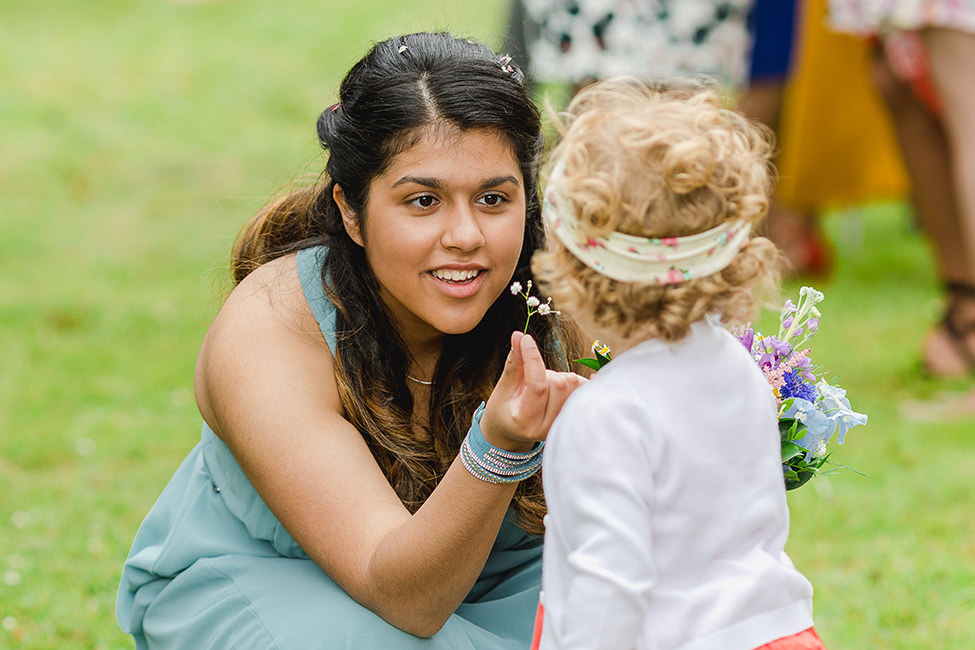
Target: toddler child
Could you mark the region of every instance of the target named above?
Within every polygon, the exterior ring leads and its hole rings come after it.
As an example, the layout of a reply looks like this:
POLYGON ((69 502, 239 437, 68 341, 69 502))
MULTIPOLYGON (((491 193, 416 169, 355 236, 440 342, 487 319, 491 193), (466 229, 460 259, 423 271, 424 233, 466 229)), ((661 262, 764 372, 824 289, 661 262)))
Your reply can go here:
POLYGON ((774 397, 765 378, 738 340, 712 320, 745 322, 755 314, 760 292, 774 287, 777 252, 769 241, 751 233, 766 212, 773 179, 767 131, 724 106, 720 94, 707 87, 678 90, 648 87, 633 79, 614 79, 585 88, 570 104, 561 142, 553 153, 543 209, 549 232, 548 248, 534 257, 532 269, 555 304, 611 349, 614 359, 568 399, 550 432, 544 453, 544 485, 548 506, 543 565, 544 613, 541 650, 731 650, 825 648, 812 626, 812 587, 784 552, 789 523, 774 397))

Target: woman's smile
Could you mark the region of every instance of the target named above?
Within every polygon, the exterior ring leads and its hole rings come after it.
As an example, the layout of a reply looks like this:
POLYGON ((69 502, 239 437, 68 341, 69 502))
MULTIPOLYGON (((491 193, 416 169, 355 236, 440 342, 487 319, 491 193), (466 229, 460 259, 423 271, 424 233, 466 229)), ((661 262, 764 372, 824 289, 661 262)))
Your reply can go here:
POLYGON ((487 274, 486 270, 479 268, 458 268, 442 268, 429 272, 438 289, 444 292, 447 296, 458 299, 468 298, 474 295, 481 287, 487 274))

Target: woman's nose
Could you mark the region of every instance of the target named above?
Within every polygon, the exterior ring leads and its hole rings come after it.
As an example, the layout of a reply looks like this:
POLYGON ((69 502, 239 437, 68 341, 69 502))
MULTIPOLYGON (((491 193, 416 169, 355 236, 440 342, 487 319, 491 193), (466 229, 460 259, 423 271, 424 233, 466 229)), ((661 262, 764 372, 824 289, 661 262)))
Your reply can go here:
POLYGON ((477 216, 469 205, 462 205, 445 215, 445 221, 441 238, 442 245, 446 248, 467 251, 475 250, 484 245, 485 241, 477 216))

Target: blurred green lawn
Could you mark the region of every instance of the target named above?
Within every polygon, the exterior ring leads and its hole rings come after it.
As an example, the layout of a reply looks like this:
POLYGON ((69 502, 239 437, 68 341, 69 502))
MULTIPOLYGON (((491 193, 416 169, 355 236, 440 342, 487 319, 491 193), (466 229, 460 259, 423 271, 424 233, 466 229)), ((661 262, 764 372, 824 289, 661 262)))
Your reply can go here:
MULTIPOLYGON (((121 565, 140 520, 198 436, 200 422, 191 391, 196 348, 228 288, 228 249, 240 225, 280 186, 321 166, 313 128, 318 112, 333 102, 341 75, 376 39, 416 29, 449 29, 499 46, 507 0, 456 2, 371 0, 355 3, 224 1, 210 2, 4 0, 0 10, 0 495, 0 648, 79 649, 133 647, 114 622, 114 597, 121 565)), ((975 421, 942 416, 903 418, 903 403, 963 389, 964 382, 923 380, 918 371, 916 344, 937 312, 937 292, 927 249, 902 205, 879 205, 825 219, 837 249, 837 272, 816 286, 827 293, 821 334, 813 342, 814 358, 848 388, 855 408, 870 413, 869 427, 855 429, 834 457, 870 475, 869 479, 847 472, 820 479, 790 496, 793 519, 790 555, 816 586, 817 625, 832 648, 963 648, 975 640, 975 426, 975 421)))

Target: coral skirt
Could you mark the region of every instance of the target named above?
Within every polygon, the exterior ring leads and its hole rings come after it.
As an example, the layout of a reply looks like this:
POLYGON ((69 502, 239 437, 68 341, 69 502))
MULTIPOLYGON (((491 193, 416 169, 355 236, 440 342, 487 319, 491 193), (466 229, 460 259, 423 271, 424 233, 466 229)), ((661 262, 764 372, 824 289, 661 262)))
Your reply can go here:
POLYGON ((813 627, 797 634, 781 638, 770 643, 761 646, 754 650, 826 650, 826 647, 813 627))
MULTIPOLYGON (((755 650, 827 650, 825 645, 813 627, 793 635, 781 638, 756 648, 755 650)), ((531 650, 538 650, 541 638, 542 622, 544 615, 544 603, 539 602, 536 613, 531 650)))

